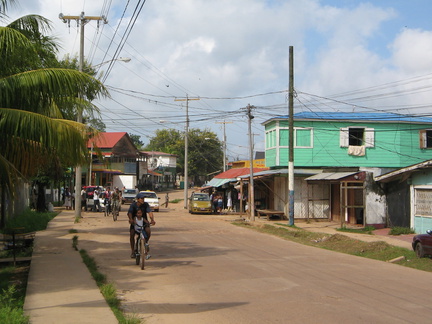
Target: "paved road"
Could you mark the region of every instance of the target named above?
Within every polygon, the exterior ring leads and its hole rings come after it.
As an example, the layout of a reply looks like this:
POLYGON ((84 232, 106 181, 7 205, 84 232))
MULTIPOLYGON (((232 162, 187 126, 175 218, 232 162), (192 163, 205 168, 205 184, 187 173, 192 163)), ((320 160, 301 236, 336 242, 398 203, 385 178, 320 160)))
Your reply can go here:
POLYGON ((146 320, 146 324, 157 323, 361 323, 430 323, 432 316, 432 306, 430 302, 430 285, 432 274, 391 264, 342 254, 301 245, 233 225, 228 221, 230 217, 190 215, 180 208, 155 212, 157 224, 153 229, 151 244, 152 258, 143 272, 129 257, 127 226, 125 212, 121 213, 119 221, 115 222, 100 215, 90 213, 83 221, 94 225, 94 230, 79 234, 79 247, 87 250, 96 260, 101 269, 116 286, 122 296, 125 309, 146 320))

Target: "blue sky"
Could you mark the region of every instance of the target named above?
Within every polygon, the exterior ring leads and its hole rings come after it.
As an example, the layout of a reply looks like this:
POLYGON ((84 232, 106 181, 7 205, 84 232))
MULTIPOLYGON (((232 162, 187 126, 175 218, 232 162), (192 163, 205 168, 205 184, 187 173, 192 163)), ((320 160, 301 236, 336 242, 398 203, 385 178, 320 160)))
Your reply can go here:
MULTIPOLYGON (((116 89, 112 94, 114 100, 98 102, 108 131, 125 131, 142 136, 142 141, 147 142, 156 129, 168 127, 184 130, 185 110, 184 103, 174 101, 174 97, 194 96, 202 99, 191 103, 189 109, 192 128, 210 128, 222 139, 223 130, 219 122, 225 120, 233 123, 226 125, 229 159, 247 158, 247 122, 243 108, 248 104, 256 106, 253 130, 257 150, 264 147, 263 128, 261 122, 273 116, 286 114, 286 93, 280 92, 288 88, 288 47, 294 45, 296 111, 355 111, 360 113, 386 111, 408 114, 426 114, 431 107, 432 65, 432 0, 386 0, 380 1, 328 0, 222 0, 218 1, 198 0, 148 0, 144 7, 119 55, 133 59, 128 64, 117 62, 105 80, 106 84, 116 89)), ((52 20, 54 27, 53 33, 62 41, 63 49, 59 55, 78 53, 78 31, 73 22, 70 29, 57 18, 59 13, 78 15, 82 10, 88 15, 101 15, 104 0, 43 0, 21 1, 20 8, 10 13, 12 17, 30 13, 40 14, 52 20)), ((137 1, 131 0, 124 19, 119 27, 119 18, 124 9, 125 1, 113 0, 108 14, 109 24, 98 30, 93 22, 86 25, 85 56, 95 65, 112 58, 137 1)))

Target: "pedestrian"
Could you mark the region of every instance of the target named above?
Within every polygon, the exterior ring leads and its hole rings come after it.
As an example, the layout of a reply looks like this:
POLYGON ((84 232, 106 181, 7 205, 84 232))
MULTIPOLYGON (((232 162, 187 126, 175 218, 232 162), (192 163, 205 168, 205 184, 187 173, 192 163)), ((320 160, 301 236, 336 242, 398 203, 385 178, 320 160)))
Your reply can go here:
POLYGON ((87 211, 86 198, 86 191, 83 186, 81 193, 81 210, 84 206, 84 210, 87 211))
POLYGON ((169 195, 170 194, 166 193, 165 198, 165 208, 169 207, 168 206, 169 200, 169 195))
POLYGON ((65 199, 64 205, 66 208, 66 210, 71 210, 72 202, 72 195, 68 187, 67 188, 66 186, 64 195, 65 199))
POLYGON ((228 191, 227 194, 227 209, 228 211, 232 211, 232 195, 231 191, 228 191))
POLYGON ((98 212, 99 212, 101 208, 100 204, 100 200, 99 195, 100 194, 98 188, 96 188, 93 193, 93 211, 98 212))

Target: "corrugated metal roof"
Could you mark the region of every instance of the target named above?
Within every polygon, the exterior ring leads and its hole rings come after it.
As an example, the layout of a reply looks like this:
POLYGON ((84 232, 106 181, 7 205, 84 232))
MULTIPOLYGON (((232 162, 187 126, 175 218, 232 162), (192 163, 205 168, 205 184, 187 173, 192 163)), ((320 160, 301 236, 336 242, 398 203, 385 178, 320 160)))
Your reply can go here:
POLYGON ((206 187, 218 187, 223 185, 224 184, 231 182, 238 181, 234 178, 230 179, 222 179, 214 178, 204 185, 206 187))
MULTIPOLYGON (((428 124, 432 123, 432 118, 424 117, 420 116, 406 115, 391 113, 362 113, 340 112, 312 112, 308 111, 294 114, 294 120, 326 120, 353 121, 382 122, 405 123, 428 124)), ((262 123, 264 125, 272 120, 279 119, 288 119, 287 115, 272 118, 262 123)))
POLYGON ((125 132, 100 132, 97 137, 93 138, 88 141, 87 146, 89 149, 92 145, 92 143, 96 146, 102 149, 105 148, 113 148, 120 140, 122 138, 128 134, 125 132))
POLYGON ((356 174, 360 172, 334 172, 332 173, 321 173, 305 178, 305 180, 337 180, 356 174))
POLYGON ((406 176, 408 176, 413 172, 418 171, 423 169, 427 169, 432 167, 432 160, 428 160, 426 161, 412 165, 392 171, 382 175, 374 177, 374 180, 378 182, 389 182, 393 181, 398 178, 406 176))

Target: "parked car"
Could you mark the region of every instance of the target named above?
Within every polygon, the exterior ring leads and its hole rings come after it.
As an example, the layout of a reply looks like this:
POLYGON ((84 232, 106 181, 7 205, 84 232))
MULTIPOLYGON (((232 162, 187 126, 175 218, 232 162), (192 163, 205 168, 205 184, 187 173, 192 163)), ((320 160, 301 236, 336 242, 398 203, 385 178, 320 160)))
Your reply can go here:
POLYGON ((122 194, 122 202, 123 204, 128 203, 130 204, 131 203, 134 201, 136 196, 138 192, 138 190, 134 189, 123 189, 122 194))
POLYGON ((211 203, 209 195, 206 193, 197 193, 193 192, 190 197, 189 200, 189 213, 206 213, 211 214, 212 212, 212 203, 211 203))
POLYGON ((152 211, 159 212, 159 199, 160 199, 154 191, 150 191, 146 190, 148 191, 141 191, 139 192, 144 194, 144 201, 148 203, 149 203, 150 207, 151 207, 152 211))
MULTIPOLYGON (((97 186, 85 186, 83 187, 86 192, 86 201, 85 210, 93 210, 94 204, 93 196, 94 192, 97 188, 100 188, 97 186)), ((101 192, 101 190, 98 191, 101 192)))
POLYGON ((428 230, 427 229, 426 234, 418 234, 413 237, 412 245, 413 249, 416 253, 417 257, 421 258, 426 256, 427 255, 432 256, 432 230, 428 230))

